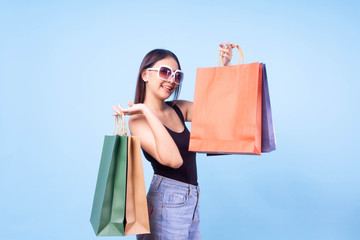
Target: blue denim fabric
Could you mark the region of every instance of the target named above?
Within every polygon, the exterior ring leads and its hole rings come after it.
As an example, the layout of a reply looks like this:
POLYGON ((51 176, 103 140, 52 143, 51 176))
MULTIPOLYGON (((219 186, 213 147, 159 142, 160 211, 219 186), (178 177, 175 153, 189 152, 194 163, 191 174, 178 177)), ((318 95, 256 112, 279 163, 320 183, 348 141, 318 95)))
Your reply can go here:
POLYGON ((200 195, 199 187, 189 184, 167 178, 154 174, 152 182, 147 196, 150 225, 151 234, 136 235, 138 240, 196 240, 201 239, 200 230, 199 207, 199 199, 200 195))

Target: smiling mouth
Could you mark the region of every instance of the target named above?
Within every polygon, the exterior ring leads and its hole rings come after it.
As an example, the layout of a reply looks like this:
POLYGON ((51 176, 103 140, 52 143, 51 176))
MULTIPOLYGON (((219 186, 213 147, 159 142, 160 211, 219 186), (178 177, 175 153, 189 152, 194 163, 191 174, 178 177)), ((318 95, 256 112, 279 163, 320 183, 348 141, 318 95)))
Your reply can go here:
POLYGON ((162 87, 165 91, 170 92, 173 90, 173 87, 170 87, 162 85, 162 87))

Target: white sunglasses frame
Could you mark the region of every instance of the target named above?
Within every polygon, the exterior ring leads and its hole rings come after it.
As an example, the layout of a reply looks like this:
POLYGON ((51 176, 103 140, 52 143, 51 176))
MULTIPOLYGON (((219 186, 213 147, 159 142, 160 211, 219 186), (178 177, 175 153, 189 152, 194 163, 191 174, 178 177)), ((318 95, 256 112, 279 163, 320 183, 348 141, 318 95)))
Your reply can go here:
POLYGON ((175 74, 179 72, 182 73, 183 77, 182 79, 183 79, 184 78, 184 74, 183 71, 179 70, 173 71, 172 68, 166 65, 161 65, 157 68, 148 68, 145 70, 154 70, 158 72, 158 78, 159 78, 164 81, 170 81, 170 80, 174 75, 174 83, 178 85, 181 85, 183 80, 182 80, 181 81, 180 83, 176 83, 175 80, 175 74), (160 77, 160 75, 159 71, 161 67, 165 67, 171 70, 171 74, 169 78, 167 79, 163 79, 165 78, 160 77))

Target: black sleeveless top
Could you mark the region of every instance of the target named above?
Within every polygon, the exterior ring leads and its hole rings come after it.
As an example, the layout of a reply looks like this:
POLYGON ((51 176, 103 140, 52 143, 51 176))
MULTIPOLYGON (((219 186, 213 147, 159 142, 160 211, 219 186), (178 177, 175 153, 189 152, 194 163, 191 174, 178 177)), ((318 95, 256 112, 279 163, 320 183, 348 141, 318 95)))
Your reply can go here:
POLYGON ((142 149, 145 157, 151 163, 154 170, 154 173, 168 178, 198 186, 197 179, 196 154, 197 153, 188 151, 190 137, 190 133, 185 124, 184 118, 180 109, 174 103, 174 105, 170 102, 166 102, 169 106, 173 108, 179 117, 184 127, 184 131, 180 133, 175 132, 171 130, 164 125, 176 144, 183 160, 183 164, 177 169, 172 168, 161 164, 143 149, 142 149))

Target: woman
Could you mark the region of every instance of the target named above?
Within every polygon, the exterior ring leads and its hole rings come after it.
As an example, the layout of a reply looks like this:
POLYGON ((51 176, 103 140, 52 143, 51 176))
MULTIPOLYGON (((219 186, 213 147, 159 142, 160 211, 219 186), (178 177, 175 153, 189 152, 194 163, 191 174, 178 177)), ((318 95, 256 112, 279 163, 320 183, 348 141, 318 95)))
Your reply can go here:
MULTIPOLYGON (((126 115, 131 115, 129 122, 129 127, 132 135, 139 137, 144 155, 152 164, 154 171, 154 176, 147 196, 151 234, 138 235, 136 239, 200 239, 199 200, 199 187, 197 181, 196 158, 195 152, 188 152, 190 133, 185 125, 184 121, 191 121, 192 115, 192 102, 177 100, 183 78, 183 74, 177 57, 170 50, 156 49, 147 54, 142 61, 139 72, 134 103, 128 102, 129 108, 123 108, 119 105, 119 109, 113 107, 118 115, 121 111, 126 115), (174 101, 170 102, 164 101, 174 94, 174 101)), ((225 66, 230 64, 232 53, 232 45, 225 43, 226 47, 221 43, 219 50, 225 66)))

